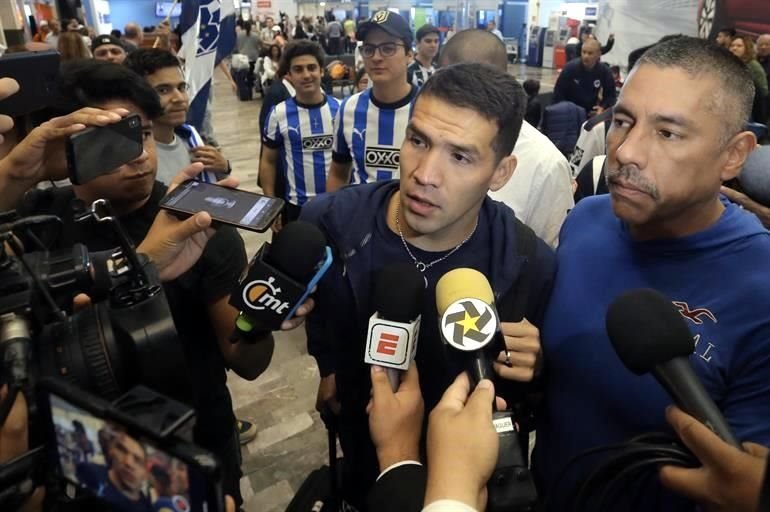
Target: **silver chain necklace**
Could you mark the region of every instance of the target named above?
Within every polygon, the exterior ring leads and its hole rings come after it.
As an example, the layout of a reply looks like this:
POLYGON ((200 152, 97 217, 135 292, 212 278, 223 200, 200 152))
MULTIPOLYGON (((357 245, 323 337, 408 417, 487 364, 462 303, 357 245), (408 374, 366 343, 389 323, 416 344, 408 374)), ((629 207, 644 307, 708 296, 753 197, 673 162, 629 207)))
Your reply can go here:
POLYGON ((478 217, 474 228, 466 238, 455 247, 443 256, 428 263, 420 262, 414 255, 407 244, 400 225, 400 202, 399 200, 396 210, 396 225, 400 238, 405 249, 413 261, 417 269, 422 273, 436 264, 448 258, 462 247, 472 237, 476 230, 478 225, 478 217))

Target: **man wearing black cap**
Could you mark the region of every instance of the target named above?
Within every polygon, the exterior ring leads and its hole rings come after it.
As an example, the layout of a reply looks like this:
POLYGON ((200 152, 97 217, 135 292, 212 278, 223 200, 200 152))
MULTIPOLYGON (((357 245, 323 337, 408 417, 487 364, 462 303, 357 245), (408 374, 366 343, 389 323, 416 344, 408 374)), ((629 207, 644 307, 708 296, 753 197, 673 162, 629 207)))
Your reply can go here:
POLYGON ((110 35, 100 35, 93 40, 92 49, 93 58, 99 60, 104 60, 118 64, 122 64, 125 59, 127 54, 123 44, 120 40, 110 35))
POLYGON ((356 38, 364 43, 360 48, 366 71, 372 83, 372 88, 347 98, 340 107, 335 122, 335 139, 333 151, 333 159, 327 179, 327 191, 333 191, 350 183, 357 184, 399 178, 399 149, 403 141, 417 89, 407 82, 407 69, 412 50, 412 32, 406 20, 397 14, 386 10, 376 11, 370 19, 359 25, 356 38))
POLYGON ((425 24, 417 30, 416 37, 416 54, 413 63, 407 68, 408 76, 408 82, 418 87, 422 87, 425 82, 435 71, 434 62, 439 49, 440 35, 438 28, 429 24, 425 24))

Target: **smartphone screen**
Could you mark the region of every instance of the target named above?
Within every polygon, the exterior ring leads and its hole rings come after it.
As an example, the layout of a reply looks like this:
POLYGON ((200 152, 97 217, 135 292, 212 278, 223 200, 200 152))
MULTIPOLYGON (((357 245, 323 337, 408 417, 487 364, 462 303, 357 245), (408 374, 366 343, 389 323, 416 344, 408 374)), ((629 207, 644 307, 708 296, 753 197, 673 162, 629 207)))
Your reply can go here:
POLYGON ((159 448, 155 444, 140 437, 130 435, 124 428, 112 421, 98 417, 61 397, 52 393, 48 396, 58 461, 62 476, 71 483, 88 490, 116 510, 143 512, 162 510, 212 511, 219 508, 208 502, 206 476, 195 467, 159 448))
POLYGON ((101 127, 92 127, 68 137, 67 146, 67 159, 70 178, 74 184, 84 184, 100 176, 113 172, 121 166, 139 157, 143 151, 143 142, 141 117, 137 114, 131 114, 116 123, 101 127))
POLYGON ((215 221, 259 232, 265 231, 272 223, 283 207, 283 200, 245 191, 197 181, 186 181, 166 196, 161 203, 161 208, 186 214, 194 214, 200 211, 207 211, 215 221))

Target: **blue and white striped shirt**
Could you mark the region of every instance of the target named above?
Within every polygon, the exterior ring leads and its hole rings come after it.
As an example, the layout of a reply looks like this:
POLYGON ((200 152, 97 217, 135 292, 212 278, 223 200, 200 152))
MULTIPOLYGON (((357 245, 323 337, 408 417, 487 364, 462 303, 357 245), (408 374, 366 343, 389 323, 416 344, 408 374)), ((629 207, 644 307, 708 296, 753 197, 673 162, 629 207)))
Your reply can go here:
POLYGON ((333 157, 336 162, 353 162, 353 169, 351 183, 356 184, 399 178, 399 153, 411 115, 417 88, 413 86, 409 95, 395 104, 381 104, 372 95, 372 89, 367 89, 344 100, 335 119, 335 141, 333 157))
POLYGON ((322 103, 317 105, 303 105, 294 98, 290 98, 275 106, 268 115, 262 142, 268 147, 279 150, 287 185, 285 199, 295 205, 302 206, 311 198, 326 191, 326 175, 331 164, 334 135, 333 122, 340 104, 337 99, 327 95, 322 103))

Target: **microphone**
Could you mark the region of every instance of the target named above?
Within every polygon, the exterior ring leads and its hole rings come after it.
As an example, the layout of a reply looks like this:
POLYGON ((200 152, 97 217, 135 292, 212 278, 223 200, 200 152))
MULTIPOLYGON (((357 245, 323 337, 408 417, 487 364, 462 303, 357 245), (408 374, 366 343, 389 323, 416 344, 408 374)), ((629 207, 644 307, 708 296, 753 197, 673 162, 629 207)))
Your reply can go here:
POLYGON ((305 301, 332 263, 332 254, 323 233, 315 226, 302 220, 289 223, 273 237, 273 244, 265 243, 253 258, 230 298, 229 303, 240 311, 231 340, 234 344, 238 340, 254 342, 267 332, 279 329, 283 322, 293 317, 298 307, 305 301))
POLYGON ((493 380, 494 375, 492 363, 485 349, 495 337, 504 349, 504 345, 499 328, 499 322, 494 305, 494 295, 487 279, 481 272, 468 268, 457 268, 442 276, 436 286, 436 301, 440 322, 440 331, 445 341, 454 348, 467 354, 467 367, 473 388, 483 379, 493 380))
POLYGON ((418 336, 425 295, 425 278, 410 262, 386 265, 376 276, 373 291, 375 313, 370 317, 366 340, 365 363, 385 367, 394 393, 399 388, 400 372, 407 370, 416 353, 418 336))
MULTIPOLYGON (((436 300, 440 321, 440 330, 445 341, 454 348, 468 354, 467 367, 473 389, 483 379, 495 380, 492 362, 486 350, 493 341, 504 350, 505 345, 494 303, 494 295, 488 280, 482 273, 470 268, 459 268, 446 273, 436 284, 436 300)), ((525 452, 519 439, 519 428, 512 410, 497 411, 493 400, 493 424, 498 435, 499 449, 495 470, 487 484, 488 497, 487 510, 491 512, 514 512, 534 510, 537 499, 537 492, 524 456, 525 452)))
POLYGON ((637 289, 625 293, 617 298, 609 307, 606 318, 606 329, 614 348, 624 365, 633 373, 640 375, 651 372, 680 408, 706 425, 727 443, 742 450, 742 447, 714 402, 707 393, 690 364, 689 357, 694 351, 693 337, 687 325, 669 298, 652 289, 637 289))

